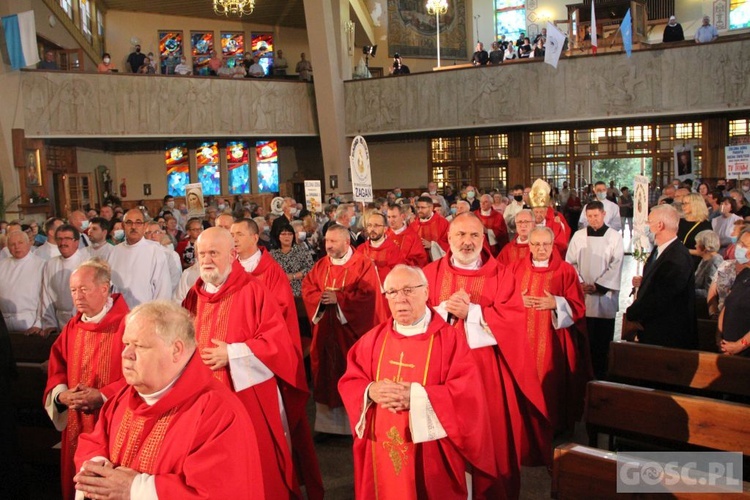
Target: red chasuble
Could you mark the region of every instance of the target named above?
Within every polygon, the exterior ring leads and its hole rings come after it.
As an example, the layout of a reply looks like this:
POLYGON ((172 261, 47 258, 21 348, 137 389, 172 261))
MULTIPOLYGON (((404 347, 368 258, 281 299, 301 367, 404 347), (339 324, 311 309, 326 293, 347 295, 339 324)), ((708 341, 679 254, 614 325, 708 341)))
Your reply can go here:
MULTIPOLYGON (((266 249, 259 247, 259 249, 262 253, 260 260, 254 271, 250 274, 262 283, 281 309, 282 315, 285 320, 295 348, 302 352, 298 318, 294 296, 288 279, 283 269, 273 258, 266 249)), ((302 369, 304 373, 304 365, 302 369)))
POLYGON ((274 498, 264 487, 260 455, 253 425, 239 401, 221 383, 214 379, 196 351, 173 387, 154 406, 148 406, 133 388, 128 385, 105 403, 99 420, 93 433, 81 435, 75 459, 77 470, 88 459, 98 456, 106 457, 117 466, 129 467, 139 472, 154 475, 157 495, 163 499, 219 498, 246 499, 274 498))
MULTIPOLYGON (((474 478, 474 491, 476 496, 490 498, 516 498, 520 490, 520 466, 531 462, 528 458, 529 443, 549 451, 549 462, 551 462, 551 443, 552 437, 546 417, 547 410, 538 377, 534 371, 532 354, 525 338, 516 334, 504 316, 505 305, 512 292, 506 272, 486 250, 482 253, 483 266, 478 270, 463 270, 450 265, 451 253, 426 267, 425 271, 430 287, 430 303, 434 308, 461 288, 471 296, 471 303, 480 305, 483 316, 496 340, 498 345, 476 348, 471 351, 482 378, 492 425, 491 440, 492 451, 498 471, 498 479, 492 479, 480 474, 474 478)), ((465 334, 466 330, 464 320, 458 320, 455 325, 458 331, 465 334)))
POLYGON ((519 243, 516 236, 508 245, 504 246, 497 257, 497 260, 500 265, 506 266, 510 266, 514 263, 527 257, 530 253, 528 243, 528 239, 526 243, 519 243))
POLYGON ((375 325, 384 320, 387 314, 381 299, 380 284, 371 261, 362 254, 355 252, 343 266, 333 265, 328 255, 318 261, 304 279, 302 285, 302 295, 309 318, 314 318, 320 306, 323 315, 319 322, 313 325, 313 338, 310 355, 313 380, 315 401, 331 408, 342 407, 342 402, 337 389, 337 384, 346 369, 346 356, 349 350, 359 338, 375 325), (335 290, 339 306, 347 322, 343 325, 338 318, 336 304, 326 306, 320 303, 321 295, 324 290, 335 290))
POLYGON ((386 236, 394 242, 401 250, 407 264, 412 266, 423 267, 429 262, 420 238, 416 231, 407 225, 401 233, 397 234, 389 227, 386 232, 386 236))
POLYGON ((391 320, 386 321, 366 334, 349 352, 347 369, 338 386, 354 429, 362 414, 365 391, 369 383, 385 379, 417 383, 425 387, 431 406, 448 436, 441 439, 414 444, 409 426, 409 412, 392 413, 373 403, 368 407, 363 438, 354 437, 355 493, 357 499, 393 498, 404 499, 430 498, 451 499, 468 498, 465 477, 466 463, 490 477, 495 474, 493 457, 484 449, 491 425, 486 412, 486 396, 483 392, 479 374, 464 338, 434 313, 426 333, 406 337, 394 331, 391 320))
MULTIPOLYGON (((123 350, 122 337, 124 327, 123 320, 129 311, 127 304, 120 294, 112 294, 113 306, 99 323, 84 323, 80 312, 66 324, 62 332, 51 347, 48 372, 48 379, 44 394, 45 402, 49 393, 59 384, 65 384, 72 390, 80 383, 99 390, 107 398, 111 398, 120 387, 117 383, 122 377, 121 362, 121 354, 123 350)), ((100 410, 90 413, 74 410, 67 410, 67 424, 62 434, 61 453, 61 476, 63 497, 68 500, 75 497, 73 478, 76 473, 73 459, 76 451, 79 435, 93 431, 100 410)))
POLYGON ((357 247, 356 252, 362 254, 373 262, 381 284, 383 284, 387 275, 396 265, 405 263, 405 259, 400 250, 390 238, 386 237, 380 247, 373 247, 369 239, 364 243, 357 247))
POLYGON ((519 326, 518 335, 525 336, 533 352, 533 365, 542 385, 550 421, 556 431, 569 429, 582 414, 586 383, 592 376, 588 352, 588 344, 585 334, 577 327, 554 329, 552 323, 552 310, 539 311, 523 306, 521 294, 524 290, 529 296, 544 297, 546 291, 553 295, 565 298, 572 311, 572 319, 579 324, 585 317, 585 301, 576 270, 553 251, 547 268, 533 267, 531 257, 518 262, 512 268, 515 292, 511 302, 516 313, 511 315, 513 325, 519 326))
MULTIPOLYGON (((418 218, 413 221, 409 227, 417 233, 420 239, 424 239, 431 242, 436 242, 447 253, 449 249, 448 236, 448 232, 450 224, 445 218, 434 212, 433 215, 428 221, 424 222, 418 218)), ((428 250, 423 250, 430 261, 430 255, 428 250)))
POLYGON ((481 209, 474 212, 474 213, 480 220, 485 228, 493 231, 496 241, 496 245, 489 245, 489 238, 485 238, 491 250, 493 256, 497 256, 501 250, 508 242, 508 230, 503 215, 498 211, 491 209, 489 217, 481 214, 481 209))
POLYGON ((545 222, 546 226, 553 230, 554 234, 554 246, 560 256, 564 257, 566 254, 570 239, 571 239, 571 231, 563 215, 554 211, 551 207, 548 207, 545 222), (554 219, 558 218, 559 222, 554 219))
MULTIPOLYGON (((183 306, 195 315, 196 342, 199 352, 214 345, 210 340, 215 339, 229 343, 245 343, 259 360, 274 373, 275 377, 236 393, 249 413, 264 457, 263 472, 267 495, 277 498, 299 496, 299 486, 295 475, 294 462, 284 434, 277 394, 277 386, 281 393, 288 419, 295 454, 301 452, 305 454, 303 468, 314 471, 308 488, 315 488, 314 476, 319 476, 317 460, 314 454, 309 456, 312 446, 304 407, 309 396, 300 352, 293 344, 285 323, 271 295, 267 293, 262 283, 248 275, 239 262, 235 261, 229 276, 216 294, 210 294, 204 290, 204 282, 200 277, 183 302, 183 306), (295 441, 295 437, 304 438, 304 433, 298 429, 307 430, 306 439, 295 441)), ((213 372, 214 377, 234 390, 228 366, 213 372)))

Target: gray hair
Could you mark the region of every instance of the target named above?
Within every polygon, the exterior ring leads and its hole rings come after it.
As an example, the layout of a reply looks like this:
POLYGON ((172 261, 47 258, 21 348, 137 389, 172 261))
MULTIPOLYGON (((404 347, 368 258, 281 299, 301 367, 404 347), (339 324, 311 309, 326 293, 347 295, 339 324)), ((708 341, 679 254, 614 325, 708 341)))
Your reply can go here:
POLYGON ((514 220, 517 219, 520 214, 526 214, 530 217, 532 222, 536 221, 535 220, 535 217, 533 213, 530 209, 522 209, 515 214, 514 219, 514 220))
POLYGON ((676 208, 668 204, 662 204, 654 207, 651 212, 657 217, 657 220, 662 222, 667 230, 673 231, 677 231, 679 226, 680 216, 676 208))
POLYGON ((99 257, 95 257, 81 263, 74 272, 77 272, 83 269, 91 269, 94 273, 94 281, 98 284, 105 284, 110 285, 111 281, 111 267, 107 261, 99 257))
POLYGON ((180 339, 189 348, 195 348, 195 331, 193 322, 187 310, 170 301, 164 300, 159 300, 141 304, 133 309, 126 317, 125 322, 126 328, 137 319, 144 322, 166 343, 170 345, 180 339))
POLYGON ((554 234, 553 230, 548 227, 544 226, 537 226, 530 232, 529 239, 536 233, 540 233, 539 232, 547 234, 552 242, 554 242, 554 234))
POLYGON ((696 245, 702 246, 706 251, 711 252, 717 252, 720 247, 720 241, 719 237, 715 231, 709 230, 703 230, 696 235, 695 238, 696 245))
POLYGON ((392 269, 386 277, 383 284, 383 288, 386 290, 390 290, 390 279, 392 275, 395 271, 406 270, 410 272, 419 278, 421 284, 427 285, 428 283, 426 276, 421 268, 415 266, 411 266, 404 264, 398 264, 392 269))

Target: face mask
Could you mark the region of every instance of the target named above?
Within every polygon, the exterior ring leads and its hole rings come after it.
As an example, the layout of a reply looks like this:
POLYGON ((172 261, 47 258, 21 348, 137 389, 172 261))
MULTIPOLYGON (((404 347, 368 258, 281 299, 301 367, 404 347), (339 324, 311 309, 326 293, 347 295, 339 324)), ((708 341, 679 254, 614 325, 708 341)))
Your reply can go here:
POLYGON ((750 191, 750 185, 743 185, 742 188, 742 190, 746 192, 750 191))
POLYGON ((397 198, 401 198, 402 194, 399 192, 400 193, 395 193, 395 195, 397 198))
POLYGON ((86 231, 89 227, 90 222, 88 220, 84 220, 81 225, 82 231, 86 231))
POLYGON ((109 64, 110 62, 110 58, 104 58, 103 61, 105 64, 109 64))
POLYGON ((263 231, 265 234, 269 234, 270 232, 270 228, 268 227, 264 227, 263 231))
POLYGON ((456 209, 457 211, 456 207, 451 207, 451 215, 456 215, 456 209))
POLYGON ((597 192, 596 195, 597 199, 601 201, 605 200, 606 198, 606 192, 597 192))
POLYGON ((523 199, 523 195, 516 195, 513 197, 516 202, 522 202, 523 199))
POLYGON ((291 215, 294 217, 298 216, 299 212, 300 211, 296 208, 292 208, 294 209, 291 209, 291 215))
POLYGON ((354 227, 356 224, 356 217, 352 217, 350 221, 350 227, 354 227))
POLYGON ((123 229, 118 229, 114 231, 113 235, 115 240, 118 241, 123 241, 125 237, 125 233, 123 229))
POLYGON ((175 202, 173 201, 168 201, 166 205, 171 209, 173 209, 175 205, 175 202))
POLYGON ((187 215, 188 213, 188 212, 187 208, 183 208, 185 209, 181 209, 180 212, 183 215, 187 215))
POLYGON ((736 244, 738 240, 738 236, 731 236, 730 239, 732 243, 732 244, 736 244))
POLYGON ((218 207, 219 211, 223 211, 226 207, 226 205, 225 204, 222 204, 218 205, 218 207))
POLYGON ((743 265, 748 263, 749 259, 747 253, 747 249, 743 247, 736 247, 735 250, 735 258, 738 263, 743 265))
POLYGON ((297 236, 298 241, 300 241, 301 242, 306 240, 306 238, 307 234, 304 232, 300 233, 298 233, 297 236))
POLYGON ((474 191, 468 191, 466 195, 468 197, 466 198, 472 199, 476 196, 475 195, 474 191))

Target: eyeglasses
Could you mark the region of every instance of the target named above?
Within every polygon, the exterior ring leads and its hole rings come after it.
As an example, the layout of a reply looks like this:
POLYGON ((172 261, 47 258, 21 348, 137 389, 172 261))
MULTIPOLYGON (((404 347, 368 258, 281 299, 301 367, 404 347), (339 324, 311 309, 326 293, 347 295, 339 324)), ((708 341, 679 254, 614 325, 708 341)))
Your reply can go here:
POLYGON ((140 220, 133 221, 129 220, 123 221, 123 225, 128 227, 132 226, 141 227, 144 225, 144 221, 140 220))
POLYGON ((540 247, 549 248, 553 246, 553 243, 551 242, 549 243, 535 242, 529 244, 531 247, 538 248, 540 247))
POLYGON ((529 220, 517 220, 515 221, 516 225, 523 225, 530 224, 533 222, 529 220))
POLYGON ((368 229, 372 229, 376 228, 385 227, 385 225, 381 224, 375 224, 371 223, 364 226, 368 229))
POLYGON ((399 293, 403 293, 404 297, 409 297, 413 296, 416 292, 416 290, 422 287, 426 286, 426 284, 421 284, 415 286, 405 287, 401 289, 397 290, 388 290, 384 292, 386 298, 391 299, 395 299, 399 293))

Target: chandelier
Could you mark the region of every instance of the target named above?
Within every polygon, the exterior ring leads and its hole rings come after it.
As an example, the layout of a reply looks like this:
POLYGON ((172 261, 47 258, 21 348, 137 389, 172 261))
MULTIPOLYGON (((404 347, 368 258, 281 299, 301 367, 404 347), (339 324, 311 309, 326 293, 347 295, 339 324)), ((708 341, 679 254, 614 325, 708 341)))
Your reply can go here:
POLYGON ((253 14, 255 0, 213 0, 213 6, 214 12, 218 15, 224 15, 228 17, 231 15, 235 15, 240 16, 253 14))
POLYGON ((437 51, 437 66, 441 67, 440 50, 440 31, 439 16, 447 13, 448 7, 447 0, 427 0, 426 7, 427 14, 431 16, 435 14, 436 20, 437 51))

